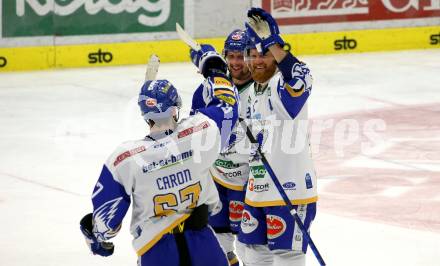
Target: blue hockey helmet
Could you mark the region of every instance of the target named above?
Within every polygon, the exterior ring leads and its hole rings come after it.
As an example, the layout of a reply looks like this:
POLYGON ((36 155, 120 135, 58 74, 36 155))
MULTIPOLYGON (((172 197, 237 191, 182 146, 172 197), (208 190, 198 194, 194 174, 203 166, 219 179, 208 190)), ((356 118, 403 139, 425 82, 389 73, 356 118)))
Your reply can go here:
POLYGON ((226 40, 225 40, 223 52, 223 56, 226 56, 227 51, 239 51, 243 52, 245 51, 248 40, 247 32, 239 29, 236 29, 230 33, 226 40))
POLYGON ((245 58, 245 60, 246 62, 249 58, 250 54, 250 50, 252 49, 256 49, 256 45, 254 41, 250 38, 247 38, 245 49, 245 54, 244 52, 245 58))
POLYGON ((182 103, 181 99, 177 92, 176 88, 167 80, 147 80, 143 85, 140 92, 138 100, 138 104, 140 107, 143 118, 147 121, 151 119, 152 120, 158 120, 171 117, 173 114, 173 109, 175 108, 179 109, 182 103))

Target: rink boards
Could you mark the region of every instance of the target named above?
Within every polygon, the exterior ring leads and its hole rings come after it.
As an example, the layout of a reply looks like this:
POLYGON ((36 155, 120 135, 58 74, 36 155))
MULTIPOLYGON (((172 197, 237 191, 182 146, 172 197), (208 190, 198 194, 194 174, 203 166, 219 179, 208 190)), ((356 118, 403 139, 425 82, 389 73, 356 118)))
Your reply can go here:
MULTIPOLYGON (((144 64, 151 54, 157 54, 163 62, 181 62, 189 60, 188 48, 181 40, 162 40, 160 41, 90 44, 53 46, 18 47, 0 48, 0 72, 5 71, 39 70, 53 68, 88 67, 114 65, 144 64)), ((300 34, 282 34, 283 39, 291 45, 294 55, 332 54, 360 52, 387 51, 413 49, 419 49, 440 48, 440 26, 364 30, 360 30, 337 32, 304 33, 300 34)), ((209 43, 215 46, 218 51, 222 51, 224 38, 214 38, 210 39, 197 39, 201 43, 209 43)))

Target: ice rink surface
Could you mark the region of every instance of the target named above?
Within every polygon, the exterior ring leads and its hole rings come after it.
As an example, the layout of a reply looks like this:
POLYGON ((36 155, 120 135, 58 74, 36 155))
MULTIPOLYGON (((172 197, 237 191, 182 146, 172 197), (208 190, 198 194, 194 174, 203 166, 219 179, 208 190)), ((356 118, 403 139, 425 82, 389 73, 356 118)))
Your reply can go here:
MULTIPOLYGON (((440 266, 440 50, 431 50, 301 57, 311 67, 314 83, 309 108, 311 117, 312 140, 319 191, 318 213, 312 228, 312 237, 328 265, 345 266, 397 265, 402 266, 440 266)), ((13 73, 0 73, 0 266, 21 266, 136 265, 136 256, 132 248, 129 230, 130 214, 126 217, 121 232, 114 240, 116 250, 112 257, 106 258, 90 255, 79 230, 79 219, 91 210, 90 195, 105 159, 119 143, 125 140, 142 138, 148 130, 138 111, 136 100, 144 76, 145 66, 91 68, 13 73)), ((177 87, 184 101, 182 116, 188 115, 192 93, 202 78, 191 63, 161 64, 158 78, 167 78, 177 87)), ((319 265, 309 249, 307 265, 319 265)))

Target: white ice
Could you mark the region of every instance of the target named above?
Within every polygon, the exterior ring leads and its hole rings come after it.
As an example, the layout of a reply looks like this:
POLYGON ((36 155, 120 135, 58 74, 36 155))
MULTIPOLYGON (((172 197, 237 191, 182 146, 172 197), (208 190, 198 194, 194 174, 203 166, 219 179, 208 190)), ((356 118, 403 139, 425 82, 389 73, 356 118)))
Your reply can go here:
MULTIPOLYGON (((114 240, 116 248, 114 256, 107 258, 94 256, 89 253, 79 229, 79 219, 91 210, 90 195, 105 159, 119 143, 125 140, 142 138, 148 130, 138 111, 136 100, 138 91, 144 78, 145 66, 133 66, 72 69, 0 74, 0 265, 8 266, 41 265, 47 266, 110 265, 136 265, 136 256, 131 246, 129 229, 130 214, 126 217, 121 232, 114 240)), ((301 56, 309 65, 316 80, 309 106, 311 116, 316 117, 340 114, 355 111, 365 111, 385 107, 388 102, 409 105, 440 103, 440 50, 430 50, 321 56, 301 56), (383 101, 369 101, 370 95, 383 101)), ((312 228, 312 238, 329 266, 369 266, 373 265, 432 266, 440 265, 440 234, 434 231, 411 229, 353 218, 346 218, 318 209, 318 214, 312 228)), ((158 78, 167 78, 178 88, 184 102, 182 116, 188 115, 193 90, 202 79, 192 64, 188 63, 161 64, 158 78)), ((307 265, 319 265, 309 249, 307 265)), ((429 200, 440 200, 440 186, 438 198, 429 200)))

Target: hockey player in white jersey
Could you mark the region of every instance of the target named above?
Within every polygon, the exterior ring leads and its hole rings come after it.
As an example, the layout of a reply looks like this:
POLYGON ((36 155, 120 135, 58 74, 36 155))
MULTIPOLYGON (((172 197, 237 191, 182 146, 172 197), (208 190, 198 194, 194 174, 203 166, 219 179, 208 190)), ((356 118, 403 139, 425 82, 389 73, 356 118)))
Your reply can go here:
POLYGON ((133 245, 138 257, 138 265, 202 266, 209 265, 227 266, 228 262, 226 256, 208 223, 208 214, 219 201, 218 194, 213 181, 208 175, 209 166, 217 159, 221 146, 227 144, 230 132, 238 117, 236 90, 226 76, 226 64, 219 54, 210 52, 202 55, 202 72, 206 77, 203 88, 206 101, 206 105, 200 108, 196 114, 177 123, 181 100, 174 86, 166 80, 149 80, 142 86, 138 102, 143 116, 150 128, 150 132, 143 140, 129 141, 121 144, 110 156, 104 165, 92 195, 93 211, 81 220, 80 227, 92 252, 102 256, 110 256, 114 249, 113 244, 107 241, 118 233, 123 219, 131 202, 133 210, 130 231, 134 238, 133 245))
MULTIPOLYGON (((244 246, 235 240, 235 235, 238 234, 244 206, 245 188, 249 173, 248 155, 239 153, 235 150, 234 145, 230 145, 227 149, 223 150, 219 157, 212 166, 209 173, 216 183, 220 198, 220 202, 211 214, 209 218, 209 223, 216 233, 216 235, 227 254, 228 259, 231 266, 238 266, 239 262, 234 251, 234 241, 239 258, 244 255, 244 246)), ((237 89, 240 97, 239 107, 240 113, 240 117, 245 117, 246 113, 246 103, 250 89, 249 87, 253 82, 251 74, 244 60, 244 54, 248 39, 246 31, 237 29, 232 31, 225 40, 224 44, 223 55, 228 65, 229 75, 237 89)), ((196 110, 201 106, 206 105, 202 94, 203 84, 194 92, 192 110, 196 110)), ((240 126, 237 123, 233 133, 231 143, 234 143, 245 138, 245 134, 240 126)), ((199 53, 191 49, 190 54, 192 60, 197 66, 199 53)), ((202 50, 214 50, 214 47, 207 44, 202 44, 202 50)))
MULTIPOLYGON (((279 34, 278 26, 270 14, 259 8, 252 8, 248 13, 249 22, 245 24, 248 34, 253 43, 249 48, 245 59, 248 64, 255 82, 248 99, 249 104, 247 112, 248 125, 252 127, 252 131, 273 170, 307 230, 315 217, 317 196, 316 177, 311 158, 307 129, 307 100, 312 90, 312 79, 308 67, 289 52, 282 49, 284 43, 279 34)), ((266 265, 287 266, 305 266, 305 255, 307 244, 275 185, 257 153, 250 161, 250 174, 246 194, 245 205, 238 240, 246 245, 244 262, 246 266, 266 265)))

